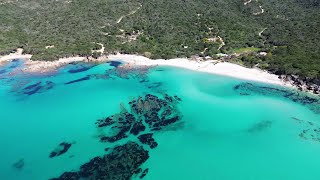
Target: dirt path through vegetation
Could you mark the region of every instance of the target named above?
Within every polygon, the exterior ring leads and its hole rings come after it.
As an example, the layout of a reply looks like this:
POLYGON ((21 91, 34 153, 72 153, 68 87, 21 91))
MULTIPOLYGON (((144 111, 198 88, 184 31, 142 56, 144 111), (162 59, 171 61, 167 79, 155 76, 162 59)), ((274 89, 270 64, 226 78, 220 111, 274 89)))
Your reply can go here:
POLYGON ((247 0, 249 1, 244 2, 244 5, 246 5, 250 3, 251 3, 252 0, 247 0))
POLYGON ((140 5, 137 9, 132 11, 128 14, 122 16, 118 19, 116 23, 117 23, 117 24, 121 22, 123 18, 134 14, 142 7, 142 4, 140 4, 140 5))
POLYGON ((262 6, 259 6, 259 7, 261 11, 256 13, 253 13, 253 15, 257 15, 265 13, 264 12, 264 8, 263 10, 262 6))
POLYGON ((92 50, 92 53, 96 52, 99 53, 103 54, 105 50, 104 44, 100 43, 95 43, 101 46, 101 49, 97 50, 92 50))
POLYGON ((265 28, 261 31, 260 31, 258 35, 260 35, 258 36, 262 38, 262 33, 268 28, 265 28))

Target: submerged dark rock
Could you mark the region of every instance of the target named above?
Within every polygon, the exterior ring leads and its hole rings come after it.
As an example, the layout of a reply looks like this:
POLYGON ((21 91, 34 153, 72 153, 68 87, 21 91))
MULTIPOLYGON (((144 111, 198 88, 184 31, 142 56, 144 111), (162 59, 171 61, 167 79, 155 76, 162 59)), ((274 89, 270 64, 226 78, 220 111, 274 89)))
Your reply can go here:
POLYGON ((155 83, 151 83, 147 84, 147 88, 151 89, 156 88, 158 88, 163 85, 162 84, 161 82, 153 82, 155 83))
POLYGON ((139 97, 129 102, 130 109, 128 110, 123 107, 122 112, 97 121, 96 124, 99 128, 110 126, 116 132, 114 136, 103 136, 99 139, 104 142, 114 142, 122 139, 127 138, 128 134, 138 135, 139 133, 144 132, 147 127, 153 131, 160 130, 164 127, 168 126, 175 123, 181 119, 181 114, 177 110, 176 105, 182 100, 177 96, 172 97, 166 94, 165 94, 163 99, 151 94, 148 94, 143 97, 139 97))
MULTIPOLYGON (((110 65, 115 67, 117 68, 107 69, 105 73, 101 74, 91 74, 81 78, 77 79, 65 83, 63 83, 67 85, 93 79, 104 79, 102 80, 114 79, 118 78, 125 79, 137 79, 143 82, 143 81, 148 82, 147 74, 148 74, 151 67, 145 66, 134 66, 121 63, 123 62, 117 61, 109 61, 110 65)), ((94 64, 89 64, 85 63, 79 64, 75 63, 71 63, 74 67, 67 71, 70 73, 76 73, 86 71, 90 69, 96 65, 94 64)))
POLYGON ((143 83, 149 82, 149 80, 145 79, 143 79, 138 82, 143 83))
POLYGON ((304 140, 310 140, 318 142, 320 142, 320 126, 319 126, 314 123, 310 121, 303 120, 295 117, 292 117, 292 119, 300 125, 302 130, 300 131, 299 136, 301 138, 304 140))
POLYGON ((79 63, 69 63, 73 66, 67 71, 70 73, 77 73, 86 71, 90 69, 95 66, 97 65, 89 63, 77 62, 79 63))
POLYGON ((111 65, 109 66, 117 67, 121 65, 122 64, 124 64, 122 62, 118 61, 109 61, 107 62, 111 65))
POLYGON ((71 146, 72 145, 71 143, 63 142, 61 143, 60 143, 56 149, 50 153, 49 157, 51 158, 59 156, 67 152, 71 146))
POLYGON ((174 98, 179 101, 181 101, 181 97, 180 99, 177 95, 174 95, 174 98))
POLYGON ((250 128, 249 127, 248 132, 252 133, 259 132, 260 132, 267 129, 271 127, 272 123, 272 121, 266 120, 265 121, 261 121, 255 124, 250 128))
POLYGON ((118 146, 113 149, 110 154, 107 154, 102 157, 98 156, 92 159, 87 163, 86 163, 81 166, 79 171, 75 172, 67 172, 63 173, 60 177, 51 179, 54 180, 69 180, 90 179, 95 180, 93 179, 110 180, 129 180, 133 175, 142 172, 140 167, 149 157, 148 151, 143 149, 143 147, 134 142, 129 142, 123 145, 118 146))
POLYGON ((114 142, 126 144, 118 146, 113 149, 106 148, 103 150, 107 153, 102 157, 98 156, 92 159, 87 163, 83 164, 78 172, 66 172, 54 180, 65 180, 69 179, 76 180, 84 179, 129 180, 135 175, 135 177, 143 178, 148 174, 149 169, 142 170, 140 166, 149 158, 149 153, 142 144, 148 145, 151 149, 156 148, 158 144, 153 136, 153 131, 158 131, 175 124, 181 120, 181 114, 178 110, 177 106, 181 99, 177 96, 170 96, 167 94, 159 97, 151 94, 144 95, 146 96, 136 98, 130 101, 127 106, 121 103, 121 111, 108 117, 97 120, 95 124, 101 133, 99 137, 101 142, 106 142, 112 145, 114 142), (128 137, 136 136, 135 142, 129 142, 128 137), (104 129, 108 129, 108 133, 103 132, 104 129))
POLYGON ((23 169, 24 165, 25 165, 24 160, 25 159, 21 159, 19 160, 12 165, 13 167, 19 170, 23 169))
POLYGON ((100 138, 101 142, 108 142, 112 143, 128 137, 125 133, 126 132, 122 132, 121 130, 121 132, 117 134, 114 136, 109 137, 105 136, 104 136, 100 138))
POLYGON ((13 59, 15 60, 12 60, 10 65, 9 68, 12 69, 19 67, 22 63, 23 62, 18 59, 13 59))
POLYGON ((239 94, 242 96, 249 96, 251 94, 242 92, 239 94))
POLYGON ((106 74, 113 78, 131 79, 146 80, 147 82, 147 75, 152 67, 146 66, 140 66, 128 64, 121 64, 121 66, 117 63, 113 63, 113 65, 116 65, 116 68, 110 69, 106 71, 106 74))
POLYGON ((113 116, 111 116, 104 119, 100 119, 96 121, 98 122, 94 123, 99 125, 97 126, 100 127, 109 126, 115 123, 114 119, 113 121, 113 116))
POLYGON ((105 119, 104 121, 98 120, 96 124, 99 126, 97 127, 102 127, 107 126, 114 125, 112 128, 118 132, 113 136, 103 136, 99 139, 103 142, 111 142, 111 143, 128 137, 127 133, 129 132, 135 120, 134 115, 126 112, 124 113, 118 114, 117 117, 113 116, 111 116, 105 119), (118 122, 117 123, 115 126, 114 122, 118 122), (115 119, 117 120, 112 120, 115 119))
POLYGON ((56 178, 52 178, 51 180, 79 180, 81 178, 78 172, 64 172, 60 177, 56 178))
POLYGON ((36 88, 40 86, 41 84, 41 82, 37 82, 37 83, 30 85, 24 88, 24 90, 27 90, 36 88))
POLYGON ((0 74, 3 74, 7 72, 7 70, 3 69, 1 71, 0 69, 0 74))
POLYGON ((72 73, 77 73, 86 71, 90 69, 90 67, 80 67, 76 69, 71 69, 67 72, 72 73))
POLYGON ((44 82, 38 82, 30 85, 22 89, 22 93, 28 95, 32 95, 36 93, 41 93, 53 88, 55 84, 51 81, 48 81, 44 82))
POLYGON ((134 135, 138 135, 141 131, 142 132, 147 128, 143 125, 142 121, 138 121, 140 122, 135 122, 133 125, 132 130, 131 128, 130 133, 134 135))
POLYGON ((90 80, 90 76, 86 76, 86 77, 81 78, 64 83, 67 84, 65 85, 76 83, 78 82, 90 80))
POLYGON ((148 174, 149 170, 148 168, 146 169, 145 169, 139 177, 141 179, 142 179, 148 174))
POLYGON ((314 112, 319 114, 320 112, 320 98, 309 94, 297 91, 287 89, 280 87, 265 86, 252 84, 253 83, 241 83, 237 85, 232 88, 236 91, 241 95, 245 93, 246 94, 259 94, 269 96, 280 96, 285 98, 290 99, 290 100, 303 105, 307 107, 314 112))
POLYGON ((158 146, 158 145, 157 141, 156 143, 153 137, 151 136, 154 134, 150 133, 146 133, 148 134, 143 134, 138 137, 139 141, 144 144, 149 145, 151 149, 152 149, 158 146))
POLYGON ((11 72, 16 68, 20 66, 22 63, 20 60, 14 59, 16 60, 12 60, 12 61, 7 63, 0 66, 0 74, 3 74, 11 72))

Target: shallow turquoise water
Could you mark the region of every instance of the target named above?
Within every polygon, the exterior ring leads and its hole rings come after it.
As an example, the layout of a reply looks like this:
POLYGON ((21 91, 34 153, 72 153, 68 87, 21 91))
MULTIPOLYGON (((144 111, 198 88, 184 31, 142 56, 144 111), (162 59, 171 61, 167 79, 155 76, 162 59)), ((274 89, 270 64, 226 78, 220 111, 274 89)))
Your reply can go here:
MULTIPOLYGON (((80 166, 96 156, 105 154, 104 149, 108 147, 112 148, 125 143, 130 140, 137 141, 134 137, 130 136, 126 139, 112 143, 103 143, 99 141, 99 135, 111 133, 107 130, 104 132, 96 127, 95 122, 99 119, 119 112, 121 102, 125 105, 133 98, 150 93, 160 96, 163 94, 178 95, 182 100, 177 106, 182 116, 181 121, 163 130, 155 132, 153 136, 158 145, 155 149, 148 149, 150 157, 141 167, 149 168, 149 172, 143 179, 149 180, 166 179, 187 179, 260 180, 281 179, 286 180, 301 179, 316 180, 320 179, 320 158, 319 154, 320 150, 320 132, 316 131, 320 126, 319 101, 301 103, 305 98, 303 94, 297 96, 289 96, 292 91, 269 85, 244 81, 231 78, 169 67, 159 67, 151 69, 144 81, 139 78, 125 78, 116 77, 105 79, 98 79, 94 78, 69 84, 65 83, 94 74, 105 74, 106 70, 116 68, 106 64, 102 64, 82 72, 70 73, 71 65, 61 69, 58 73, 47 76, 10 75, 8 71, 0 74, 0 142, 1 146, 0 179, 20 180, 25 179, 39 180, 59 177, 64 171, 77 171, 80 166), (72 146, 66 153, 54 158, 49 158, 50 153, 62 142, 71 142, 72 146), (51 81, 53 84, 30 95, 26 94, 25 88, 37 82, 51 81), (23 158, 23 167, 17 168, 12 165, 23 158)), ((139 179, 137 175, 132 179, 139 179)))

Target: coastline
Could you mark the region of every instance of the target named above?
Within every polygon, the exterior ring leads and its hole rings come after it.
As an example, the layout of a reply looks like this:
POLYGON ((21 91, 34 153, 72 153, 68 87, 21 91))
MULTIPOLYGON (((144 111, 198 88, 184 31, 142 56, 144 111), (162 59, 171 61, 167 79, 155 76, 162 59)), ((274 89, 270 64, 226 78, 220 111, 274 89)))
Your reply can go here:
POLYGON ((24 61, 25 67, 20 70, 25 73, 46 73, 54 71, 58 68, 73 62, 101 63, 114 60, 122 61, 131 65, 146 66, 172 66, 191 70, 196 71, 203 72, 225 76, 228 76, 234 78, 253 81, 289 87, 292 88, 297 88, 289 82, 286 82, 278 78, 278 76, 256 68, 253 69, 244 67, 239 65, 227 62, 223 62, 218 60, 210 60, 204 61, 192 60, 185 58, 178 58, 166 60, 164 59, 159 59, 153 60, 143 56, 139 55, 120 54, 101 56, 97 59, 90 57, 82 57, 78 56, 65 58, 61 58, 55 61, 35 61, 31 60, 32 55, 28 54, 22 54, 23 50, 19 48, 16 53, 12 53, 8 55, 0 57, 0 67, 3 62, 10 61, 14 59, 23 59, 24 61))
POLYGON ((28 59, 30 60, 32 56, 31 54, 23 54, 23 49, 21 48, 19 48, 15 51, 17 52, 11 53, 8 55, 0 56, 0 64, 1 66, 4 62, 9 61, 16 59, 28 59))
POLYGON ((259 69, 253 68, 255 69, 247 68, 233 63, 218 61, 220 60, 214 60, 200 61, 192 60, 185 58, 178 58, 166 60, 160 59, 153 60, 143 56, 137 55, 119 54, 114 55, 108 55, 108 61, 113 60, 117 60, 125 62, 131 64, 135 65, 152 66, 172 66, 186 69, 196 71, 225 76, 240 79, 253 81, 283 86, 290 87, 295 87, 288 82, 285 82, 278 78, 278 76, 259 69))
POLYGON ((97 59, 96 59, 89 57, 88 58, 86 57, 74 56, 76 57, 61 58, 55 61, 35 61, 28 59, 25 62, 25 68, 22 69, 23 72, 30 73, 46 73, 54 71, 61 67, 66 65, 70 63, 77 62, 96 63, 106 62, 107 56, 102 56, 97 59))
POLYGON ((54 71, 63 66, 73 62, 80 62, 95 63, 99 63, 107 61, 108 56, 100 56, 100 57, 96 59, 92 57, 85 57, 77 56, 62 58, 57 59, 59 60, 51 61, 43 61, 31 60, 32 55, 30 54, 22 54, 24 49, 18 48, 16 52, 8 55, 2 56, 0 56, 0 66, 1 66, 7 62, 11 61, 15 59, 20 59, 24 61, 24 63, 25 67, 20 70, 24 73, 41 73, 39 74, 49 73, 54 71))

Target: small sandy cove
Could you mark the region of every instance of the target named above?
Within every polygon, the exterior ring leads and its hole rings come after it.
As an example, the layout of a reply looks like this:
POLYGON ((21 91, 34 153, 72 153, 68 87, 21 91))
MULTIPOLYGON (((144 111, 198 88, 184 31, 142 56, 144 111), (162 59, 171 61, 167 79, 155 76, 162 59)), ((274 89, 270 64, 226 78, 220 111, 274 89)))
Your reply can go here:
POLYGON ((10 61, 14 59, 29 59, 33 56, 29 54, 21 54, 23 53, 23 49, 19 48, 15 51, 17 52, 12 53, 8 54, 10 55, 0 56, 0 65, 5 62, 8 61, 10 61))
POLYGON ((74 57, 62 58, 56 61, 34 61, 30 60, 32 55, 22 54, 23 49, 18 49, 16 53, 0 57, 0 65, 7 61, 15 59, 25 59, 25 66, 22 70, 23 72, 34 73, 44 73, 56 70, 58 68, 72 62, 102 62, 114 60, 117 60, 135 65, 152 66, 171 66, 183 68, 191 70, 221 75, 228 76, 240 79, 262 82, 272 84, 282 85, 286 86, 291 87, 290 83, 286 83, 278 78, 278 76, 274 75, 262 70, 254 68, 255 69, 246 68, 236 64, 225 62, 221 62, 217 60, 210 60, 204 61, 190 60, 185 58, 181 58, 166 60, 162 59, 152 60, 148 58, 138 55, 117 54, 115 55, 103 56, 97 59, 90 58, 84 57, 74 57))
POLYGON ((156 60, 151 60, 145 57, 136 55, 119 54, 115 55, 109 55, 107 60, 120 60, 134 65, 138 65, 157 66, 157 65, 164 66, 171 66, 183 68, 191 70, 209 73, 227 76, 236 78, 241 79, 262 82, 271 84, 282 85, 292 87, 291 83, 286 83, 278 78, 278 76, 267 72, 260 69, 254 68, 253 69, 244 67, 236 64, 226 62, 222 62, 218 60, 213 60, 201 61, 191 60, 184 58, 179 58, 167 60, 160 59, 156 60))

